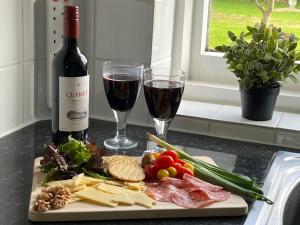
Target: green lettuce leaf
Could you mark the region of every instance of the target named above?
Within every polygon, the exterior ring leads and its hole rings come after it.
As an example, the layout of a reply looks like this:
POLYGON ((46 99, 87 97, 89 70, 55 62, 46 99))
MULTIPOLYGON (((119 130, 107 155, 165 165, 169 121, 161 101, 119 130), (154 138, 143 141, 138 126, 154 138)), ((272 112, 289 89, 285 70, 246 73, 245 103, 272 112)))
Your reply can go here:
POLYGON ((90 151, 89 151, 84 143, 75 139, 70 136, 68 138, 68 142, 59 146, 59 151, 65 153, 69 153, 72 157, 74 164, 78 165, 78 166, 86 162, 90 159, 91 155, 90 151))

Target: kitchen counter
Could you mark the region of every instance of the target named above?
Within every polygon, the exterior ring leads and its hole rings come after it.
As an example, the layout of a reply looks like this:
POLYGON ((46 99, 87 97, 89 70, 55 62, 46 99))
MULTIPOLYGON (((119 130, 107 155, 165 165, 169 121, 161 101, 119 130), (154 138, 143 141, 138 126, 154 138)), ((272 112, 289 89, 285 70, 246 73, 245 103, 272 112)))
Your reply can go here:
MULTIPOLYGON (((176 224, 231 225, 243 224, 247 216, 233 217, 190 218, 135 220, 92 221, 78 222, 36 223, 28 221, 27 215, 29 200, 31 189, 33 161, 35 157, 41 156, 43 148, 43 144, 51 142, 51 121, 40 121, 0 139, 0 203, 1 207, 0 216, 0 225, 52 224, 59 225, 67 224, 78 225, 94 225, 105 224, 110 225, 119 224, 128 225, 141 224, 148 225, 157 224, 172 225, 176 224)), ((298 150, 274 146, 264 145, 205 136, 179 132, 169 131, 168 136, 168 142, 178 145, 183 146, 188 153, 195 155, 206 155, 212 157, 220 167, 250 176, 255 176, 258 180, 262 182, 272 156, 279 150, 290 151, 296 152, 298 150)), ((115 134, 115 123, 96 120, 91 120, 90 125, 89 138, 101 146, 104 139, 111 137, 115 134)), ((137 148, 128 150, 128 155, 140 155, 146 148, 146 144, 145 131, 155 132, 151 128, 135 126, 128 126, 128 136, 136 139, 140 145, 137 148)), ((251 210, 252 201, 249 204, 251 210)))

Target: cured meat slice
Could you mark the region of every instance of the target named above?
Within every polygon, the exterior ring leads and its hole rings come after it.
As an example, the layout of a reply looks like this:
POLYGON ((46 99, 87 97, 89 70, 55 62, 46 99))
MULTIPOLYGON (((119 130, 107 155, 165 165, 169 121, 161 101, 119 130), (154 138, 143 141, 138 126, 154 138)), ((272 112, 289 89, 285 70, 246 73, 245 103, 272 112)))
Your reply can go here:
POLYGON ((168 202, 172 202, 172 193, 177 191, 178 190, 174 185, 170 184, 162 184, 158 186, 153 186, 147 187, 146 192, 147 195, 155 200, 159 201, 168 202))
POLYGON ((189 183, 195 187, 200 188, 204 188, 211 191, 219 191, 223 189, 222 187, 215 185, 209 183, 185 173, 183 176, 183 180, 187 181, 189 183))
POLYGON ((166 177, 161 180, 164 184, 171 184, 177 187, 177 188, 181 188, 192 187, 191 184, 188 183, 184 180, 168 177, 166 177))
POLYGON ((189 197, 189 193, 183 189, 181 189, 179 190, 181 191, 172 193, 172 201, 176 204, 182 207, 189 208, 201 208, 210 204, 216 201, 214 200, 210 200, 202 201, 194 200, 189 197))
POLYGON ((168 202, 172 202, 182 207, 191 208, 200 208, 210 204, 214 202, 223 201, 229 198, 230 192, 225 191, 219 186, 213 185, 202 180, 194 177, 184 173, 183 180, 174 178, 167 177, 163 178, 160 182, 150 183, 146 183, 147 188, 145 193, 150 197, 158 201, 168 202))
POLYGON ((230 195, 230 192, 223 191, 223 190, 215 192, 210 191, 202 188, 194 188, 196 189, 192 189, 189 191, 189 195, 191 199, 201 201, 209 200, 214 200, 218 202, 220 201, 224 201, 228 199, 230 195))

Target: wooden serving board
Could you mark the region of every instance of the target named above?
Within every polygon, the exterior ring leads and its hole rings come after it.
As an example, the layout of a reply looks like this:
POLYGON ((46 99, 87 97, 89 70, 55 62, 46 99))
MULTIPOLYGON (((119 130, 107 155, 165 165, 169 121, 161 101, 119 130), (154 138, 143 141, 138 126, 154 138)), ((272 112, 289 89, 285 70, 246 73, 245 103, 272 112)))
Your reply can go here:
MULTIPOLYGON (((33 211, 32 207, 38 193, 40 193, 42 188, 40 184, 46 174, 41 172, 39 167, 41 158, 36 158, 34 166, 32 189, 28 217, 32 221, 68 221, 91 220, 130 219, 153 218, 198 217, 229 216, 238 216, 247 214, 248 210, 248 206, 244 199, 239 196, 232 194, 228 200, 221 202, 214 203, 203 208, 197 209, 189 209, 178 206, 172 203, 163 202, 159 202, 150 209, 138 205, 126 206, 118 206, 114 208, 98 205, 94 205, 83 202, 72 203, 63 208, 55 210, 51 210, 42 213, 33 211)), ((215 164, 211 158, 202 156, 197 158, 213 164, 215 164)))

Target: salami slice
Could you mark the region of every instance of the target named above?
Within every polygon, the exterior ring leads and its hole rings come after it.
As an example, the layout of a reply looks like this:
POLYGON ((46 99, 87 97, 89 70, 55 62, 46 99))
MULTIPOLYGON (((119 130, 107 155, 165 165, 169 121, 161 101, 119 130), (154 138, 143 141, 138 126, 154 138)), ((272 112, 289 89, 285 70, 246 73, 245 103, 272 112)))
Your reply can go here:
POLYGON ((213 185, 202 180, 194 177, 184 173, 183 180, 179 179, 167 177, 163 178, 160 182, 150 183, 146 183, 147 188, 145 193, 150 197, 158 201, 168 202, 172 202, 182 207, 191 208, 200 208, 208 205, 214 202, 223 201, 228 199, 230 195, 230 192, 226 192, 219 186, 213 185))
POLYGON ((171 184, 177 187, 178 188, 183 188, 192 187, 191 185, 184 180, 168 177, 166 177, 164 178, 160 181, 166 184, 171 184))
POLYGON ((204 188, 211 191, 219 191, 223 189, 222 187, 215 185, 209 183, 185 173, 183 176, 183 180, 187 181, 189 183, 195 187, 200 188, 204 188))
POLYGON ((159 201, 168 202, 172 202, 172 193, 177 191, 177 189, 174 185, 170 184, 164 184, 160 183, 162 184, 158 186, 153 186, 147 187, 146 192, 147 195, 155 200, 159 201))
POLYGON ((194 188, 196 189, 192 189, 189 191, 189 195, 191 199, 201 201, 210 200, 208 199, 214 200, 218 202, 220 201, 224 201, 228 199, 230 195, 230 192, 223 191, 223 190, 215 192, 210 191, 203 188, 194 188))
POLYGON ((172 193, 172 201, 176 204, 182 207, 189 208, 201 208, 210 204, 216 201, 214 200, 210 200, 202 201, 194 200, 189 197, 189 193, 183 189, 180 189, 180 192, 178 192, 172 193))

